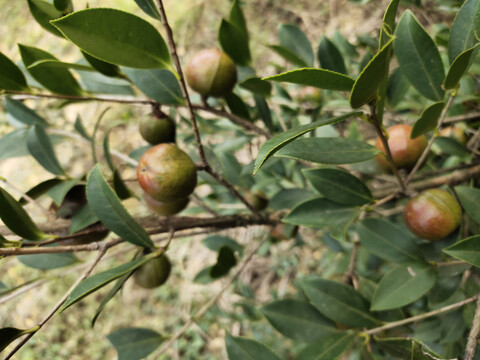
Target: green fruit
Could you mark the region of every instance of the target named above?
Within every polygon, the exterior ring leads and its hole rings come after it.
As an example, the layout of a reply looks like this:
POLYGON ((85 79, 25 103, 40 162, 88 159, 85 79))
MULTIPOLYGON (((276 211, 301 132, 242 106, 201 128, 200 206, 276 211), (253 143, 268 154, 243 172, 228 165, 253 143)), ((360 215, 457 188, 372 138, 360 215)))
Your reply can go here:
POLYGON ((440 131, 439 135, 445 137, 449 137, 457 141, 462 145, 466 144, 468 139, 463 128, 459 126, 451 126, 444 128, 440 131))
POLYGON ((189 198, 184 198, 177 200, 169 202, 164 202, 156 200, 146 193, 144 192, 143 197, 148 207, 151 211, 163 216, 169 216, 174 215, 180 212, 185 209, 189 202, 189 198))
POLYGON ((261 211, 267 208, 269 201, 265 194, 263 192, 259 192, 251 193, 253 192, 249 192, 245 195, 245 199, 250 203, 254 210, 261 211))
POLYGON ((165 283, 170 275, 171 269, 171 263, 166 255, 163 254, 159 256, 150 260, 135 270, 133 276, 136 284, 144 288, 151 289, 159 286, 165 283))
POLYGON ((225 53, 217 49, 208 49, 198 53, 191 59, 186 68, 185 72, 187 82, 191 88, 202 95, 206 96, 221 97, 225 96, 231 92, 237 80, 236 66, 232 59, 225 53))
POLYGON ((195 189, 197 182, 197 174, 195 164, 187 154, 176 146, 172 144, 160 144, 148 150, 140 157, 137 169, 137 178, 142 189, 149 195, 156 200, 163 202, 169 202, 176 201, 187 198, 195 189))
POLYGON ((414 234, 421 238, 432 241, 439 240, 447 236, 451 233, 459 226, 461 219, 461 208, 455 197, 448 192, 440 189, 429 189, 419 194, 408 202, 404 210, 404 218, 407 226, 414 234))
POLYGON ((148 116, 141 119, 139 126, 139 130, 140 134, 144 140, 153 145, 156 145, 162 143, 175 143, 175 139, 176 131, 174 122, 168 117, 158 119, 158 118, 148 116))

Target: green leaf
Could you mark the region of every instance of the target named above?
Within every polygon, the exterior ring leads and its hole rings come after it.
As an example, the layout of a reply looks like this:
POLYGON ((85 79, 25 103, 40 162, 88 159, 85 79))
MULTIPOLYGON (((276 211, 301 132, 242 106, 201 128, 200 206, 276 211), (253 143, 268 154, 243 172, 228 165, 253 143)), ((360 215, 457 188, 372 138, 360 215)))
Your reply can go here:
POLYGON ((113 174, 113 188, 118 197, 122 200, 124 200, 134 196, 133 192, 127 187, 118 170, 116 168, 113 174))
POLYGON ((429 132, 435 130, 439 118, 443 110, 445 103, 442 101, 433 104, 424 109, 419 119, 415 123, 412 130, 411 135, 410 135, 412 139, 429 132))
POLYGON ((134 220, 124 207, 121 202, 112 189, 105 180, 100 171, 98 163, 90 173, 87 183, 87 194, 88 204, 92 211, 101 221, 105 226, 126 241, 139 246, 148 247, 155 246, 144 228, 134 220))
POLYGON ((134 0, 141 10, 148 15, 157 20, 161 20, 161 15, 156 4, 155 4, 154 0, 134 0))
POLYGON ((62 61, 51 59, 46 59, 44 60, 39 60, 28 66, 28 70, 33 70, 45 68, 51 68, 72 69, 84 71, 97 71, 90 66, 74 63, 62 62, 62 61))
POLYGON ((410 84, 405 77, 402 72, 400 68, 396 68, 393 72, 388 80, 387 91, 387 99, 390 105, 394 108, 404 100, 407 92, 410 86, 410 84))
POLYGON ((123 71, 132 82, 144 93, 148 96, 161 104, 176 105, 184 104, 184 100, 178 80, 173 73, 167 70, 157 69, 142 69, 122 68, 123 71))
POLYGON ((401 264, 389 272, 382 278, 377 287, 372 300, 371 311, 378 311, 395 309, 411 303, 417 300, 429 291, 435 283, 437 276, 435 270, 426 264, 417 263, 401 264))
POLYGON ((235 337, 231 336, 227 331, 225 337, 226 347, 227 351, 229 360, 280 360, 280 358, 263 344, 258 342, 254 340, 241 337, 235 337))
POLYGON ((98 273, 83 280, 78 285, 70 294, 60 310, 59 313, 81 300, 90 294, 94 292, 116 279, 126 274, 131 272, 144 264, 156 255, 154 252, 139 259, 129 262, 108 270, 98 273))
POLYGON ((412 234, 396 225, 386 220, 378 218, 367 218, 358 224, 357 229, 361 243, 373 254, 383 259, 397 263, 417 261, 422 259, 420 250, 416 243, 416 239, 412 234))
POLYGON ((136 94, 135 93, 132 88, 129 82, 123 79, 106 76, 99 73, 88 71, 81 71, 77 70, 77 71, 81 78, 82 83, 86 90, 96 93, 102 93, 120 95, 128 95, 132 96, 136 94))
POLYGON ((420 348, 424 356, 427 356, 426 359, 433 360, 440 360, 443 358, 434 352, 425 345, 416 339, 395 337, 396 338, 380 338, 376 339, 376 343, 378 344, 380 348, 390 354, 396 358, 409 359, 416 359, 415 357, 411 357, 412 349, 416 348, 420 348))
POLYGON ((155 349, 166 339, 155 331, 147 328, 132 327, 130 328, 125 328, 117 330, 109 334, 107 337, 118 353, 118 360, 138 360, 144 358, 155 350, 155 349))
POLYGON ((235 94, 236 93, 231 92, 226 96, 224 98, 228 106, 228 107, 232 113, 243 118, 250 121, 251 117, 247 106, 245 103, 242 98, 235 94))
POLYGON ((350 104, 352 108, 358 108, 376 99, 377 91, 383 80, 387 75, 391 49, 390 46, 393 41, 392 37, 369 62, 359 75, 354 84, 350 96, 350 104))
POLYGON ((471 48, 466 50, 457 56, 452 63, 447 73, 443 86, 446 90, 455 88, 459 82, 462 76, 465 74, 469 67, 472 60, 475 56, 478 50, 477 48, 480 44, 476 44, 475 46, 471 48))
POLYGON ((24 91, 28 90, 28 86, 25 77, 20 69, 6 56, 0 52, 0 89, 8 90, 13 91, 24 91))
POLYGON ((28 67, 41 60, 59 60, 49 53, 37 48, 18 44, 22 60, 27 70, 32 76, 37 81, 47 89, 55 93, 75 96, 77 95, 81 95, 82 91, 79 84, 68 70, 63 68, 48 67, 44 68, 33 68, 31 69, 28 67))
POLYGON ((272 132, 276 130, 276 127, 273 125, 272 120, 271 111, 267 102, 264 97, 256 94, 254 94, 254 97, 255 105, 257 109, 259 115, 266 127, 272 132))
POLYGON ((237 251, 241 255, 243 251, 243 247, 230 237, 218 235, 213 235, 205 238, 202 242, 208 249, 218 252, 223 247, 230 247, 233 251, 237 251))
POLYGON ((23 264, 29 267, 43 270, 47 270, 64 267, 73 265, 78 263, 79 259, 72 253, 60 253, 56 254, 43 254, 25 255, 17 256, 17 259, 23 264))
POLYGON ((314 63, 314 55, 312 47, 309 40, 305 34, 301 29, 294 25, 289 24, 285 24, 280 26, 278 32, 279 42, 282 47, 287 49, 291 52, 295 54, 300 58, 306 63, 308 67, 312 67, 314 63))
POLYGON ((310 278, 302 281, 302 286, 306 295, 313 305, 325 316, 336 322, 353 327, 369 327, 377 325, 381 322, 374 318, 369 309, 369 303, 352 287, 342 283, 320 278, 310 278))
MULTIPOLYGON (((56 185, 62 183, 62 180, 57 178, 53 178, 46 180, 39 183, 27 191, 26 194, 27 195, 31 198, 36 199, 45 194, 49 190, 56 185)), ((28 204, 28 200, 26 198, 22 197, 23 198, 20 198, 18 202, 22 205, 28 204)))
POLYGON ((36 327, 29 329, 24 330, 11 327, 1 328, 0 331, 0 352, 4 350, 7 346, 15 340, 24 335, 29 333, 36 332, 39 328, 39 326, 36 326, 36 327))
POLYGON ((92 67, 103 75, 112 77, 116 77, 120 75, 120 71, 118 66, 101 60, 92 56, 87 53, 83 51, 81 51, 83 56, 92 67))
POLYGON ((347 172, 337 169, 326 168, 322 169, 306 169, 302 171, 314 188, 318 191, 326 198, 340 204, 350 206, 360 206, 372 202, 373 200, 372 194, 368 188, 361 180, 347 172))
POLYGON ((463 4, 456 16, 451 27, 448 50, 450 63, 453 63, 458 56, 466 50, 474 46, 474 44, 478 42, 478 34, 480 27, 480 0, 466 0, 463 4))
POLYGON ((92 140, 91 136, 87 134, 86 130, 84 126, 81 118, 80 115, 77 115, 74 126, 75 130, 84 138, 90 141, 92 140))
POLYGON ((333 42, 330 41, 327 37, 323 36, 320 42, 317 53, 317 57, 322 68, 324 69, 333 71, 337 73, 347 74, 345 64, 342 56, 340 52, 333 42))
POLYGON ((310 345, 300 352, 296 359, 297 360, 326 360, 337 359, 352 343, 356 336, 355 334, 348 332, 337 334, 332 334, 327 337, 321 339, 321 340, 310 345))
POLYGON ((111 132, 114 128, 114 125, 105 132, 103 143, 103 147, 105 159, 111 171, 114 172, 116 171, 116 167, 111 156, 110 152, 109 137, 111 132))
POLYGON ((72 220, 70 226, 69 233, 72 234, 77 232, 99 221, 100 220, 93 212, 87 204, 78 211, 73 215, 72 220))
POLYGON ((263 78, 263 80, 267 80, 292 83, 302 85, 307 85, 329 90, 350 91, 355 83, 355 80, 343 74, 334 72, 329 70, 312 68, 302 68, 263 78))
POLYGON ((317 121, 309 124, 304 125, 288 130, 269 139, 259 150, 255 163, 254 174, 257 173, 260 168, 265 162, 269 158, 283 147, 294 140, 308 132, 313 130, 318 127, 333 124, 347 119, 348 118, 360 115, 363 112, 352 112, 344 115, 329 119, 317 121))
POLYGON ((78 179, 69 179, 71 180, 66 180, 60 181, 56 184, 51 187, 47 190, 48 195, 50 196, 57 206, 60 206, 64 199, 67 193, 76 185, 81 181, 78 179))
POLYGON ((271 94, 272 86, 269 82, 266 81, 256 77, 251 77, 244 80, 240 83, 238 85, 243 88, 253 93, 263 96, 268 96, 271 94))
POLYGON ((442 250, 444 253, 457 259, 464 261, 477 267, 480 267, 480 235, 476 235, 462 240, 442 250))
POLYGON ((36 241, 53 237, 44 233, 37 227, 28 214, 18 202, 10 195, 4 189, 0 188, 0 217, 5 225, 13 232, 24 239, 36 241))
POLYGON ((57 9, 51 4, 46 1, 42 0, 27 0, 27 1, 31 14, 41 27, 53 34, 60 37, 63 37, 60 31, 50 24, 50 21, 59 18, 63 16, 62 12, 57 9))
POLYGON ((65 173, 60 164, 55 154, 53 146, 43 127, 38 125, 33 125, 28 132, 27 143, 27 147, 30 153, 35 159, 38 163, 48 171, 55 175, 64 175, 65 173))
POLYGON ((480 225, 480 189, 478 189, 466 186, 456 186, 455 191, 462 207, 466 212, 476 223, 480 225))
POLYGON ((58 10, 62 12, 66 12, 70 10, 71 10, 72 6, 71 0, 53 0, 53 4, 57 10, 58 10))
POLYGON ((215 265, 211 267, 209 274, 211 278, 216 279, 227 275, 231 268, 238 264, 234 254, 234 250, 228 246, 223 246, 219 249, 218 254, 217 261, 215 265))
POLYGON ((7 113, 7 119, 14 127, 17 122, 23 125, 34 125, 36 124, 46 126, 47 122, 33 110, 23 104, 21 101, 15 100, 9 97, 6 97, 5 102, 5 106, 7 113))
POLYGON ((29 155, 29 153, 26 145, 28 129, 17 129, 5 135, 0 138, 0 160, 3 160, 9 158, 22 156, 29 155))
POLYGON ((440 151, 446 154, 454 155, 460 157, 464 157, 469 155, 469 153, 465 147, 456 140, 450 137, 439 136, 435 138, 433 145, 437 148, 441 150, 440 151))
POLYGON ((365 161, 373 158, 380 152, 377 148, 362 141, 345 138, 302 138, 290 144, 279 151, 276 156, 308 161, 323 164, 348 164, 365 161))
POLYGON ((223 18, 219 30, 218 38, 223 51, 229 55, 235 63, 241 66, 248 66, 251 62, 251 57, 249 48, 248 39, 242 31, 242 30, 230 22, 224 19, 223 18))
POLYGON ((407 10, 400 19, 395 35, 394 48, 401 70, 410 83, 424 96, 433 101, 439 101, 443 100, 444 92, 442 86, 445 76, 443 65, 439 52, 435 44, 429 35, 419 23, 411 12, 407 10))
POLYGON ((291 188, 293 189, 284 189, 275 194, 270 200, 269 207, 275 210, 288 209, 292 208, 299 203, 317 196, 314 192, 304 189, 291 188))
POLYGON ((129 13, 114 9, 100 8, 91 8, 72 13, 60 19, 50 22, 55 26, 71 41, 86 53, 109 63, 136 68, 171 68, 169 51, 165 42, 154 26, 139 17, 129 13))
POLYGON ((240 5, 240 1, 238 0, 234 0, 232 6, 230 13, 230 22, 239 29, 244 36, 248 39, 249 36, 246 21, 242 10, 240 5))
POLYGON ((275 52, 286 60, 290 62, 295 65, 302 67, 308 67, 308 64, 295 53, 286 48, 279 45, 269 45, 268 47, 275 51, 275 52))
POLYGON ((272 325, 276 329, 284 336, 304 342, 312 342, 319 339, 338 332, 333 322, 326 318, 314 307, 306 301, 295 299, 285 299, 281 300, 277 300, 260 308, 262 313, 272 325))

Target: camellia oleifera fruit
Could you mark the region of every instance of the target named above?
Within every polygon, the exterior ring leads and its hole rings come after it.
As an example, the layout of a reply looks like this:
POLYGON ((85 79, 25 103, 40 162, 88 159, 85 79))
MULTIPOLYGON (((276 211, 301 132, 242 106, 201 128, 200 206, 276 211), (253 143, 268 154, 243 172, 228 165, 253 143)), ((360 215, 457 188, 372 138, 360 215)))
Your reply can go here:
POLYGON ((169 216, 177 214, 186 208, 189 202, 189 198, 182 198, 178 200, 167 202, 163 202, 155 199, 146 193, 144 192, 143 197, 149 209, 153 212, 163 216, 169 216))
MULTIPOLYGON (((393 161, 397 168, 410 169, 413 167, 427 146, 427 139, 423 134, 413 139, 410 136, 413 128, 409 125, 403 124, 398 125, 395 125, 387 129, 388 135, 388 144, 393 160, 393 161)), ((385 168, 389 168, 388 162, 384 155, 385 154, 379 154, 377 158, 380 165, 385 168)), ((377 148, 383 152, 385 151, 381 140, 377 137, 376 144, 377 148)))
POLYGON ((176 131, 174 121, 167 117, 161 118, 148 116, 141 119, 139 126, 139 130, 140 134, 144 140, 153 145, 156 145, 162 143, 175 143, 175 139, 176 131))
POLYGON ((186 68, 186 80, 190 87, 195 91, 205 96, 221 97, 225 96, 231 92, 237 80, 236 66, 232 59, 225 53, 217 49, 207 49, 198 53, 191 59, 186 68))
POLYGON ((157 145, 148 150, 140 157, 137 169, 137 178, 142 189, 149 195, 156 200, 163 202, 171 202, 186 198, 194 191, 197 183, 197 175, 195 163, 191 159, 186 153, 173 144, 166 143, 157 145))
POLYGON ((171 269, 171 262, 165 254, 159 256, 150 260, 141 266, 135 271, 133 275, 135 283, 141 287, 145 288, 150 289, 157 287, 165 283, 170 275, 171 269))
POLYGON ((414 234, 421 238, 432 241, 439 240, 447 236, 451 233, 459 226, 461 219, 461 208, 455 197, 447 191, 439 189, 429 189, 419 194, 408 202, 404 210, 404 218, 407 226, 414 234))
POLYGON ((247 192, 245 196, 245 199, 250 203, 254 210, 261 211, 267 208, 269 201, 268 197, 262 192, 258 191, 256 192, 247 192))

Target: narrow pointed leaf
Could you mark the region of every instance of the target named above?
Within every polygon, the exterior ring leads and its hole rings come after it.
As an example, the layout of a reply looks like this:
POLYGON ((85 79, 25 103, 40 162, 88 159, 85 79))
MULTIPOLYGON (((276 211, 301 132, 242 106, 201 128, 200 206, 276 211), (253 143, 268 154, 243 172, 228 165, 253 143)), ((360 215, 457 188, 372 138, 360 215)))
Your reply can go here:
POLYGON ((29 154, 26 144, 28 131, 27 129, 22 128, 13 131, 7 134, 0 138, 0 160, 15 157, 24 156, 29 154))
POLYGON ((432 131, 436 128, 438 120, 439 119, 445 105, 444 101, 438 102, 431 105, 424 109, 419 119, 415 123, 412 130, 411 135, 412 139, 432 131))
POLYGON ((354 288, 345 284, 329 280, 318 278, 313 278, 302 281, 302 286, 306 295, 313 305, 325 316, 336 322, 353 327, 369 327, 377 325, 380 321, 378 320, 370 313, 368 301, 363 298, 354 288))
POLYGON ((33 332, 37 331, 39 328, 37 325, 36 327, 29 329, 24 330, 11 327, 1 328, 0 331, 0 352, 1 352, 11 343, 15 340, 24 335, 33 332))
POLYGON ((462 240, 444 249, 443 248, 443 252, 457 259, 462 260, 477 267, 480 267, 480 235, 476 235, 462 240))
MULTIPOLYGON (((57 178, 53 178, 49 179, 39 183, 27 191, 26 193, 30 198, 35 199, 36 199, 48 192, 51 188, 58 184, 62 183, 62 180, 57 178)), ((24 197, 21 197, 18 202, 22 205, 26 205, 29 201, 24 197)))
POLYGON ((47 59, 43 60, 40 60, 35 62, 29 66, 28 67, 29 70, 34 69, 49 68, 53 68, 72 69, 84 71, 92 71, 92 72, 96 71, 96 70, 89 66, 75 63, 72 63, 64 62, 52 59, 47 59))
POLYGON ((302 67, 308 67, 309 65, 295 53, 288 49, 279 45, 269 45, 268 47, 275 51, 275 52, 286 60, 295 65, 302 67))
POLYGON ((417 91, 427 98, 433 101, 439 101, 443 100, 444 92, 442 86, 445 76, 443 65, 438 49, 429 35, 408 9, 403 15, 400 20, 395 33, 396 37, 394 41, 395 52, 401 69, 404 75, 417 91))
POLYGON ((443 85, 446 90, 450 89, 454 89, 458 84, 461 78, 466 72, 471 63, 472 59, 474 58, 477 53, 478 49, 477 49, 480 44, 476 44, 475 46, 471 48, 466 50, 457 56, 452 63, 448 71, 443 85))
POLYGON ((227 332, 225 336, 226 347, 228 355, 228 360, 280 360, 280 358, 268 348, 264 345, 254 340, 246 338, 240 337, 233 337, 227 332))
POLYGON ((278 33, 280 45, 293 53, 298 55, 307 65, 308 67, 312 67, 314 62, 314 55, 312 47, 310 42, 305 34, 301 29, 294 25, 289 24, 285 24, 280 26, 278 33))
POLYGON ((239 0, 234 0, 231 8, 230 15, 230 22, 239 29, 244 36, 248 39, 249 36, 246 21, 239 0))
POLYGON ((271 94, 272 86, 269 82, 266 81, 256 77, 251 77, 244 80, 240 83, 239 82, 239 86, 253 93, 263 96, 268 96, 271 94))
POLYGON ((480 225, 480 189, 470 187, 466 186, 458 186, 454 188, 462 207, 467 213, 476 223, 480 225))
POLYGON ((17 259, 23 264, 29 267, 42 270, 47 270, 64 267, 70 266, 78 263, 81 261, 72 253, 60 253, 56 254, 43 254, 25 255, 17 256, 17 259))
POLYGON ((139 360, 144 358, 155 350, 165 339, 165 338, 153 330, 146 328, 130 327, 132 328, 125 328, 114 331, 107 336, 108 340, 112 343, 118 354, 118 360, 139 360))
POLYGON ((355 80, 343 74, 324 69, 308 68, 303 68, 263 78, 263 80, 292 83, 302 85, 307 85, 329 90, 350 91, 354 84, 355 80))
POLYGON ((6 97, 5 106, 7 113, 7 117, 8 121, 12 124, 17 123, 22 123, 25 125, 33 125, 37 124, 45 126, 47 122, 33 110, 26 106, 19 100, 15 100, 9 97, 6 97))
POLYGON ((358 108, 377 98, 377 91, 383 79, 387 76, 388 66, 387 67, 390 57, 390 47, 393 41, 393 37, 381 49, 369 62, 359 75, 354 84, 350 96, 350 104, 352 108, 358 108))
POLYGON ((87 134, 86 130, 84 126, 81 118, 80 115, 77 115, 74 126, 75 130, 84 138, 90 141, 92 140, 91 136, 87 134))
POLYGON ((32 15, 41 27, 53 34, 60 37, 63 37, 60 31, 52 25, 51 26, 50 21, 59 18, 63 16, 62 12, 55 8, 55 6, 46 1, 42 0, 27 0, 28 6, 32 15))
POLYGON ((467 0, 462 5, 455 18, 450 31, 449 44, 448 50, 450 63, 453 63, 458 56, 466 50, 474 46, 474 44, 478 42, 478 34, 480 27, 480 0, 467 0))
POLYGON ((265 97, 255 94, 254 93, 254 97, 255 105, 257 109, 259 115, 266 127, 272 132, 276 131, 276 127, 273 125, 271 111, 269 106, 265 98, 265 97))
POLYGON ((126 241, 139 246, 148 247, 155 246, 144 228, 134 220, 124 207, 121 202, 112 189, 105 180, 97 164, 91 172, 88 178, 87 187, 87 197, 89 206, 93 212, 102 222, 105 226, 126 241))
POLYGON ((373 158, 380 152, 377 148, 362 141, 345 138, 304 138, 296 141, 283 148, 275 154, 276 156, 308 161, 321 164, 348 164, 365 161, 373 158))
POLYGON ((337 359, 352 343, 356 335, 352 333, 348 332, 343 332, 345 333, 333 334, 328 336, 310 345, 299 353, 295 360, 326 360, 337 359))
POLYGON ((325 120, 322 120, 294 128, 275 136, 267 141, 260 149, 255 162, 254 175, 264 163, 264 162, 283 147, 306 133, 315 129, 321 126, 333 124, 344 120, 351 117, 357 116, 363 114, 360 112, 352 112, 341 116, 325 120))
POLYGON ((69 179, 71 180, 66 180, 60 181, 47 190, 48 195, 49 195, 57 206, 60 206, 68 192, 76 185, 81 181, 78 179, 69 179))
POLYGON ((241 97, 232 92, 229 94, 224 98, 226 102, 228 107, 232 113, 245 119, 250 120, 251 118, 248 108, 246 104, 241 97))
POLYGON ((383 277, 377 287, 373 297, 371 309, 375 311, 394 309, 407 305, 417 300, 429 291, 435 283, 437 277, 434 269, 427 265, 420 263, 411 263, 398 266, 383 277))
POLYGON ((15 63, 2 53, 0 51, 0 89, 6 90, 17 91, 24 91, 28 89, 28 86, 24 75, 20 69, 15 65, 15 63))
POLYGON ((38 125, 34 125, 28 130, 27 146, 30 153, 38 162, 43 167, 48 171, 55 175, 64 175, 65 173, 60 164, 55 154, 53 146, 43 127, 38 125))
POLYGON ((93 212, 87 204, 80 209, 80 210, 75 213, 72 219, 70 226, 69 233, 72 234, 77 232, 99 221, 100 220, 93 212))
POLYGON ((330 70, 339 73, 345 74, 347 73, 344 61, 342 56, 340 52, 333 42, 330 41, 327 37, 323 36, 320 42, 320 44, 317 52, 317 56, 321 66, 324 69, 330 70))
POLYGON ((51 23, 55 26, 71 41, 81 49, 87 53, 104 61, 114 64, 137 68, 171 68, 169 51, 165 42, 154 26, 137 16, 119 10, 102 8, 91 8, 72 13, 51 23))
POLYGON ((135 2, 140 8, 145 13, 153 18, 157 20, 161 20, 161 16, 157 6, 154 0, 134 0, 135 2))
POLYGON ((28 214, 18 202, 10 195, 4 189, 0 188, 0 217, 5 225, 14 233, 25 239, 35 241, 52 237, 42 232, 38 227, 37 227, 28 214))
POLYGON ((229 55, 236 64, 243 66, 248 66, 251 62, 251 57, 249 48, 248 39, 242 31, 241 29, 240 29, 230 22, 222 18, 222 21, 219 30, 218 38, 223 51, 229 55))

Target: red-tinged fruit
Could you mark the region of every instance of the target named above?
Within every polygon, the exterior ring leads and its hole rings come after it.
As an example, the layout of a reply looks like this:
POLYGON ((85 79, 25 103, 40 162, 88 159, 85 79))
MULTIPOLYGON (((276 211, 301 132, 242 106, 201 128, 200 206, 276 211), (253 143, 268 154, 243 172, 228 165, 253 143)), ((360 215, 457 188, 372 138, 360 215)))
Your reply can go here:
POLYGON ((225 53, 217 49, 207 49, 196 54, 190 61, 187 66, 185 71, 187 83, 195 91, 205 96, 222 97, 228 95, 232 90, 237 80, 237 73, 235 64, 231 58, 225 53))
POLYGON ((151 289, 159 286, 165 283, 170 275, 171 269, 171 262, 165 254, 159 256, 150 260, 136 270, 133 275, 135 283, 141 287, 148 289, 151 289))
POLYGON ((444 238, 450 234, 459 226, 461 219, 461 208, 458 202, 454 196, 448 192, 440 189, 429 189, 419 194, 408 202, 404 210, 404 218, 407 226, 413 233, 419 237, 427 240, 434 241, 444 238))
POLYGON ((174 144, 160 144, 148 150, 140 157, 137 169, 137 178, 142 189, 149 195, 156 200, 164 202, 169 202, 176 201, 187 198, 195 189, 197 182, 197 174, 195 164, 187 154, 175 145, 174 144))
POLYGON ((148 116, 141 119, 139 126, 139 130, 140 134, 144 140, 153 145, 156 145, 162 143, 175 143, 175 139, 176 131, 174 121, 167 117, 161 118, 157 118, 148 116))
POLYGON ((169 216, 177 214, 186 208, 189 202, 189 198, 184 198, 177 200, 169 202, 163 202, 155 199, 146 193, 144 192, 143 197, 148 208, 153 212, 160 215, 165 216, 169 216))
MULTIPOLYGON (((427 139, 423 134, 413 139, 409 138, 413 128, 409 125, 403 124, 395 125, 387 129, 388 135, 388 144, 395 166, 400 169, 411 169, 420 157, 427 145, 427 139)), ((389 169, 389 164, 384 154, 379 154, 377 158, 378 163, 384 168, 389 169)), ((376 147, 384 153, 384 147, 380 138, 377 138, 376 143, 376 147)))

